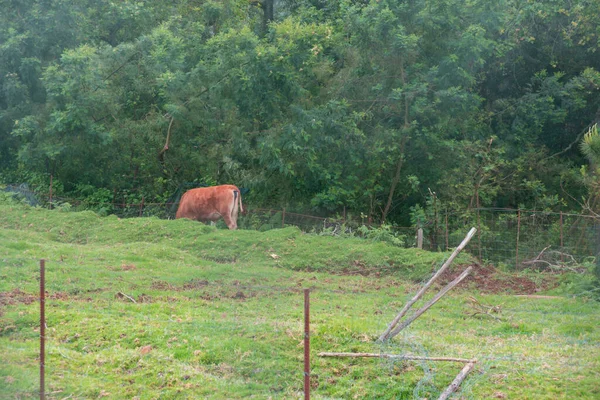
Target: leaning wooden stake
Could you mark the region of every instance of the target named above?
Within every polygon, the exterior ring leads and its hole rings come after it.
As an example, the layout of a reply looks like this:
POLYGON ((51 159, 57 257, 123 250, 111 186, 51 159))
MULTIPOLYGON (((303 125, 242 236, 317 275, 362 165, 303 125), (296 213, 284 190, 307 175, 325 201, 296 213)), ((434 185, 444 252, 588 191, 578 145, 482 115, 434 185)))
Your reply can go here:
POLYGON ((395 326, 398 324, 401 319, 415 302, 419 300, 425 292, 451 264, 459 253, 464 249, 476 232, 477 228, 472 228, 459 246, 454 251, 442 266, 427 283, 427 284, 420 289, 417 293, 403 308, 400 312, 388 326, 385 332, 379 337, 379 341, 385 341, 390 339, 390 335, 395 326))
POLYGON ((401 359, 419 361, 443 361, 454 362, 469 363, 474 361, 473 359, 469 359, 446 357, 427 357, 407 355, 392 354, 382 353, 355 353, 333 352, 322 352, 317 354, 320 357, 338 357, 361 358, 376 358, 397 359, 401 359))
POLYGON ((395 336, 399 333, 425 312, 450 290, 457 285, 472 271, 472 267, 468 267, 463 273, 451 282, 445 287, 426 304, 407 319, 395 328, 388 336, 389 340, 395 336))
POLYGON ((438 400, 444 400, 448 399, 450 395, 456 391, 466 377, 473 369, 476 362, 476 360, 472 360, 472 361, 466 364, 465 366, 453 381, 440 396, 438 400))

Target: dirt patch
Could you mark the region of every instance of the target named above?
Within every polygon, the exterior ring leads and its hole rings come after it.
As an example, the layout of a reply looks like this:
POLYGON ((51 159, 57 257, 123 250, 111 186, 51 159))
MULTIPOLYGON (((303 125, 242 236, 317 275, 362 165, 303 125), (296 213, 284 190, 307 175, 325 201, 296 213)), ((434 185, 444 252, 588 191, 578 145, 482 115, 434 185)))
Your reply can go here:
POLYGON ((153 303, 153 299, 152 296, 148 295, 141 293, 143 294, 138 295, 137 300, 138 303, 153 303))
POLYGON ((24 292, 17 288, 7 292, 0 292, 0 306, 12 305, 19 304, 30 304, 35 302, 39 300, 39 295, 34 295, 24 292))
POLYGON ((196 289, 203 288, 209 285, 209 283, 207 280, 193 279, 192 280, 184 284, 183 287, 184 290, 192 290, 196 289))
POLYGON ((70 300, 72 299, 70 295, 68 293, 62 292, 54 292, 50 294, 49 295, 47 291, 47 298, 54 300, 61 300, 63 301, 70 300))
POLYGON ((151 288, 157 290, 173 291, 178 292, 188 290, 192 290, 204 288, 211 284, 208 280, 192 279, 181 286, 177 286, 164 281, 158 280, 154 280, 151 285, 151 288))
POLYGON ((154 280, 151 285, 151 289, 160 290, 175 290, 175 287, 167 282, 159 280, 154 280))
MULTIPOLYGON (((535 281, 529 277, 517 273, 509 274, 499 271, 492 265, 486 265, 470 264, 473 269, 469 275, 458 287, 474 287, 484 293, 505 293, 527 295, 533 294, 550 289, 556 285, 556 276, 548 275, 535 281)), ((438 284, 445 285, 450 282, 460 275, 469 265, 454 266, 451 270, 446 271, 439 277, 438 284)))
MULTIPOLYGON (((39 293, 33 294, 25 292, 17 288, 7 292, 0 292, 0 316, 3 315, 3 308, 9 305, 23 304, 28 305, 34 303, 39 302, 39 293)), ((52 293, 46 292, 46 300, 65 300, 69 299, 69 294, 62 292, 54 292, 52 293)))
MULTIPOLYGON (((492 265, 485 265, 473 264, 471 265, 461 265, 453 266, 448 270, 443 273, 437 281, 437 284, 444 286, 456 278, 469 266, 473 268, 472 272, 459 284, 457 288, 474 288, 484 293, 504 293, 511 294, 530 295, 556 287, 557 281, 557 277, 553 274, 538 274, 535 280, 530 277, 517 273, 510 274, 499 271, 492 265)), ((372 276, 379 277, 383 268, 370 268, 364 263, 359 260, 355 260, 350 268, 343 269, 339 274, 342 275, 353 275, 372 276)))

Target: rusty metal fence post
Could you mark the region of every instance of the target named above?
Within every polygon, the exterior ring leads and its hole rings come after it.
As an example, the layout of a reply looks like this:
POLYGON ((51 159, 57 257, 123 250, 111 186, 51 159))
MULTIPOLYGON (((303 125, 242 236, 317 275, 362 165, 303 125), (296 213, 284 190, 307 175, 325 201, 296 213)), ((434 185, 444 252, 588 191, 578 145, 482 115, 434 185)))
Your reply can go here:
POLYGON ((40 392, 39 390, 41 400, 45 400, 45 260, 41 258, 40 263, 40 392))
POLYGON ((304 342, 304 396, 305 400, 310 400, 310 322, 309 318, 310 314, 310 289, 304 289, 304 319, 305 323, 304 342))

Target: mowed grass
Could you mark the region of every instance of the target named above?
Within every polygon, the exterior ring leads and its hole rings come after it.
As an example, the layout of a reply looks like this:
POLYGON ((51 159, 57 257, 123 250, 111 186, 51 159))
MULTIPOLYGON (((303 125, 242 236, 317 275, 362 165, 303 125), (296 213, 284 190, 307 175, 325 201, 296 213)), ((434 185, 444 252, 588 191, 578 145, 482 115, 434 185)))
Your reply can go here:
MULTIPOLYGON (((75 213, 43 210, 12 203, 0 204, 0 399, 37 398, 39 374, 39 259, 46 259, 47 320, 46 388, 47 398, 177 399, 290 399, 303 397, 303 288, 311 288, 311 363, 312 397, 319 399, 390 399, 437 398, 463 367, 459 363, 392 361, 377 359, 337 359, 317 357, 319 352, 377 352, 479 359, 475 370, 463 384, 456 398, 561 399, 600 399, 600 305, 596 302, 563 297, 533 298, 479 293, 476 287, 462 286, 443 298, 399 336, 384 345, 375 342, 390 320, 449 254, 403 249, 353 238, 319 237, 288 228, 264 232, 223 230, 184 220, 168 221, 151 218, 125 219, 102 217, 90 212, 75 213), (484 304, 501 306, 498 318, 470 316, 469 295, 484 304)), ((472 261, 465 254, 456 261, 456 270, 472 261)))

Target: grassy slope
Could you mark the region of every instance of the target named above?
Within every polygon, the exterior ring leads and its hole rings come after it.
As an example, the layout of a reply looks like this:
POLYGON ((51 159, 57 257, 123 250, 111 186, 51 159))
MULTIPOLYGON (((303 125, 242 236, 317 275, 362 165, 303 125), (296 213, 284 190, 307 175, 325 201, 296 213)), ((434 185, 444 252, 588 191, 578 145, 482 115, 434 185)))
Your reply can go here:
POLYGON ((463 395, 468 398, 597 398, 600 357, 598 324, 600 313, 597 303, 568 299, 534 299, 481 294, 467 288, 450 294, 383 349, 375 340, 411 293, 447 255, 394 248, 381 243, 306 235, 293 228, 264 232, 219 230, 189 221, 165 221, 149 218, 119 220, 115 217, 101 218, 92 213, 67 213, 0 204, 0 398, 27 398, 36 395, 39 307, 35 298, 38 287, 38 259, 47 258, 47 390, 52 398, 216 398, 299 398, 302 392, 302 288, 311 287, 313 398, 436 398, 460 370, 460 365, 382 362, 374 359, 335 360, 315 357, 321 351, 411 352, 420 355, 479 358, 478 370, 464 383, 463 395), (466 298, 473 294, 483 303, 503 306, 502 321, 466 317, 466 298), (333 274, 343 271, 369 272, 369 276, 333 274))

